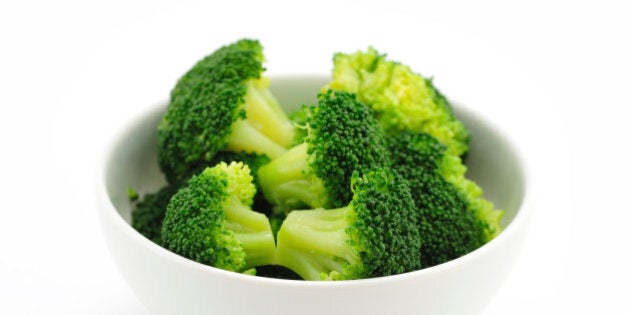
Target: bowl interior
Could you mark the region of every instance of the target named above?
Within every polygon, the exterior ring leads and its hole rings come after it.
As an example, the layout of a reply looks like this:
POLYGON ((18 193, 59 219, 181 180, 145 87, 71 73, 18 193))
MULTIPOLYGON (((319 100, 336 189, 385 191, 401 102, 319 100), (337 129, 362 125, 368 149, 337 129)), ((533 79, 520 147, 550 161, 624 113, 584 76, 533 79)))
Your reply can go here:
MULTIPOLYGON (((454 103, 455 114, 466 124, 472 135, 471 148, 466 160, 468 168, 467 176, 479 184, 484 190, 484 196, 495 203, 496 207, 506 211, 502 222, 504 227, 508 226, 517 214, 523 199, 525 186, 523 173, 516 155, 510 144, 499 131, 461 104, 454 103)), ((145 116, 134 122, 119 135, 109 158, 106 162, 105 183, 108 195, 116 210, 126 222, 130 222, 132 206, 128 197, 128 188, 133 188, 141 194, 155 191, 166 183, 158 167, 156 155, 157 139, 156 129, 166 106, 165 103, 158 106, 145 116)), ((282 106, 289 112, 298 108, 303 104, 315 104, 316 94, 328 80, 328 76, 283 76, 281 77, 271 77, 272 84, 271 89, 282 106)))

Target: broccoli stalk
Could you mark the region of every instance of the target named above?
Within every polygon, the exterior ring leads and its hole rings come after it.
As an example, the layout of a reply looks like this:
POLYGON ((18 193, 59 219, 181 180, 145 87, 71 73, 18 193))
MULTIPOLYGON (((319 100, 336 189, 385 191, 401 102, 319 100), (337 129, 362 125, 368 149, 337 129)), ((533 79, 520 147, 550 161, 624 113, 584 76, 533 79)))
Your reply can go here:
POLYGON ((237 198, 229 197, 223 206, 223 211, 225 214, 225 227, 234 234, 246 256, 246 265, 245 269, 268 264, 272 261, 275 248, 275 242, 269 221, 265 215, 251 210, 250 206, 245 204, 237 198))
POLYGON ((307 112, 304 127, 308 132, 301 143, 259 169, 260 183, 266 198, 280 208, 293 209, 306 206, 312 208, 322 207, 327 208, 341 207, 349 202, 352 196, 349 186, 352 173, 356 171, 361 173, 371 168, 384 166, 389 164, 386 150, 385 135, 369 108, 356 100, 355 95, 347 92, 330 90, 318 95, 318 106, 311 106, 307 112))
POLYGON ((262 76, 264 69, 262 65, 263 58, 262 47, 258 41, 244 39, 230 45, 224 46, 200 61, 181 77, 171 92, 170 103, 158 128, 158 161, 163 172, 171 183, 182 179, 182 175, 202 162, 211 160, 216 153, 222 150, 263 154, 273 159, 286 151, 286 147, 293 143, 294 137, 293 125, 268 89, 269 80, 262 76))
MULTIPOLYGON (((346 278, 351 278, 352 272, 343 270, 345 264, 356 267, 360 262, 358 251, 349 244, 349 236, 345 233, 350 224, 345 218, 351 213, 351 206, 347 207, 329 210, 325 209, 301 210, 292 211, 284 221, 278 233, 279 245, 275 263, 288 268, 307 280, 338 280, 343 272, 346 278)), ((361 273, 358 269, 356 273, 361 273)))
POLYGON ((171 199, 167 207, 162 227, 162 242, 164 247, 176 253, 195 261, 226 270, 242 272, 257 266, 272 264, 275 253, 275 242, 269 221, 265 215, 251 210, 254 195, 256 191, 249 167, 240 162, 222 163, 210 168, 207 168, 198 175, 193 176, 171 199))
POLYGON ((306 280, 339 280, 386 276, 420 269, 420 240, 415 207, 406 181, 395 172, 389 169, 378 169, 373 171, 368 171, 362 176, 355 174, 352 180, 353 199, 346 206, 329 210, 324 209, 296 210, 289 213, 278 233, 275 263, 290 269, 306 280))
POLYGON ((307 134, 306 122, 310 111, 310 106, 303 105, 302 107, 294 111, 289 114, 289 118, 293 123, 295 127, 294 132, 294 137, 293 146, 303 143, 305 138, 307 134))
POLYGON ((286 114, 270 91, 269 89, 270 81, 267 77, 262 77, 247 82, 247 92, 245 96, 245 110, 247 114, 247 121, 264 135, 276 143, 283 147, 287 147, 293 143, 294 137, 293 124, 288 118, 286 114))
POLYGON ((250 80, 245 83, 247 90, 244 103, 245 115, 245 119, 234 121, 231 127, 233 131, 228 136, 226 150, 237 152, 254 152, 267 155, 272 158, 274 158, 284 153, 286 149, 293 141, 293 128, 292 123, 280 107, 276 100, 268 89, 270 82, 268 78, 262 78, 250 80))
POLYGON ((434 86, 432 81, 415 73, 407 66, 393 61, 387 60, 385 55, 379 53, 371 47, 365 52, 357 52, 353 54, 336 53, 334 57, 333 79, 326 88, 346 91, 356 93, 359 100, 372 108, 386 132, 393 133, 405 130, 429 133, 447 146, 450 153, 460 156, 467 152, 470 135, 464 124, 455 117, 448 101, 434 86))
POLYGON ((312 207, 322 207, 328 204, 327 191, 322 180, 309 170, 309 159, 307 143, 302 143, 292 148, 282 155, 259 169, 258 174, 261 180, 265 197, 270 203, 277 205, 281 205, 287 208, 295 208, 301 205, 308 205, 312 207))
POLYGON ((227 137, 227 143, 225 150, 236 152, 243 152, 264 154, 272 158, 278 157, 284 153, 286 149, 270 139, 258 130, 247 120, 236 120, 231 126, 232 132, 227 137))

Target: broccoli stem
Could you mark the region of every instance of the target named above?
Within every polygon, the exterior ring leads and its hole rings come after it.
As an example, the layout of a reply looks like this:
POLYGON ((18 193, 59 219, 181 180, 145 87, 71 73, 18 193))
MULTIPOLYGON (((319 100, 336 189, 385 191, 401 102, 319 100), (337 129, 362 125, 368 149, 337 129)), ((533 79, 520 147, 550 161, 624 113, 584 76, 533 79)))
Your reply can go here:
POLYGON ((309 156, 307 150, 307 144, 303 143, 292 148, 280 157, 261 167, 258 172, 260 184, 266 199, 271 203, 287 209, 294 209, 303 205, 307 205, 313 208, 322 207, 326 201, 326 195, 323 183, 320 179, 315 176, 307 174, 309 156))
POLYGON ((251 80, 246 83, 247 88, 247 92, 245 96, 245 107, 248 122, 267 137, 282 147, 288 147, 294 141, 294 129, 291 122, 276 100, 268 89, 269 83, 269 79, 263 77, 259 79, 251 80))
POLYGON ((353 252, 347 238, 346 229, 348 225, 346 217, 350 208, 344 207, 330 210, 321 209, 305 210, 296 210, 289 213, 278 233, 278 242, 275 261, 276 264, 289 268, 306 280, 320 280, 333 279, 342 273, 344 265, 348 263, 353 264, 359 262, 359 257, 353 252))
POLYGON ((228 151, 264 154, 273 159, 283 154, 286 150, 285 148, 272 141, 264 135, 246 120, 237 120, 232 125, 232 131, 228 137, 228 144, 226 148, 228 151))
POLYGON ((246 265, 244 270, 258 266, 271 264, 274 258, 275 242, 269 221, 264 214, 253 211, 236 197, 232 196, 227 202, 229 203, 224 209, 226 220, 226 227, 232 231, 246 254, 246 265))

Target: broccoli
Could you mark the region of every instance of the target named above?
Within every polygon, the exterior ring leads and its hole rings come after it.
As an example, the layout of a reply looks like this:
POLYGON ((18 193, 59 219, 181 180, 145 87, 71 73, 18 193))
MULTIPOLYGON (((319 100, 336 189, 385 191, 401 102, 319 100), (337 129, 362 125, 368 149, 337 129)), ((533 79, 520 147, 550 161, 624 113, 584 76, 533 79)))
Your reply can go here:
POLYGON ((314 105, 304 105, 287 117, 269 89, 270 80, 263 76, 263 48, 257 40, 243 39, 222 47, 199 61, 178 80, 170 95, 170 102, 157 128, 159 166, 168 183, 160 190, 141 196, 131 188, 127 192, 135 207, 132 213, 132 226, 150 240, 179 255, 207 265, 244 274, 287 279, 322 280, 349 280, 395 275, 441 264, 475 250, 498 235, 502 229, 500 222, 503 212, 483 197, 481 188, 467 177, 462 158, 468 152, 470 136, 465 126, 455 116, 448 100, 433 86, 433 81, 413 72, 408 66, 388 59, 371 47, 365 52, 335 55, 332 81, 321 90, 314 105))
POLYGON ((266 266, 261 266, 256 268, 257 270, 256 275, 261 277, 281 279, 294 280, 303 280, 299 275, 287 268, 281 266, 273 265, 268 265, 266 266))
POLYGON ((318 95, 318 105, 310 107, 305 120, 306 135, 301 143, 259 169, 259 178, 265 197, 273 204, 282 209, 293 209, 301 207, 318 208, 318 207, 331 208, 340 207, 347 204, 353 196, 349 188, 350 179, 354 171, 361 173, 370 168, 389 165, 386 149, 385 135, 368 107, 357 101, 354 94, 346 92, 329 90, 318 95))
POLYGON ((295 210, 289 213, 278 233, 277 242, 276 264, 289 268, 306 280, 346 280, 393 275, 420 269, 420 255, 421 241, 418 229, 416 211, 407 182, 394 171, 387 167, 365 172, 361 177, 356 172, 352 180, 353 197, 350 203, 343 207, 329 210, 325 209, 295 210))
MULTIPOLYGON (((271 207, 262 194, 256 174, 259 167, 269 162, 269 158, 267 156, 254 153, 220 151, 215 155, 211 161, 199 165, 191 170, 178 182, 166 185, 156 192, 151 193, 144 195, 142 199, 135 204, 135 208, 132 212, 132 225, 137 231, 157 244, 161 244, 161 227, 165 212, 170 199, 177 191, 181 186, 185 185, 189 178, 199 173, 207 167, 213 166, 221 162, 229 163, 234 162, 242 162, 250 168, 253 178, 253 182, 256 188, 257 192, 254 198, 253 209, 266 214, 271 214, 271 207)), ((133 194, 137 200, 138 199, 137 192, 133 194)))
POLYGON ((177 191, 179 187, 175 185, 167 185, 156 192, 143 195, 142 200, 137 202, 131 214, 132 218, 132 227, 144 236, 157 244, 161 244, 161 230, 162 222, 166 208, 171 198, 177 191))
POLYGON ((200 61, 181 77, 171 92, 169 105, 158 128, 158 161, 169 182, 180 180, 184 174, 201 162, 210 160, 220 150, 253 152, 266 155, 272 159, 284 153, 294 139, 293 125, 268 89, 270 81, 261 75, 264 70, 262 46, 255 40, 244 39, 232 44, 222 47, 200 61))
POLYGON ((305 138, 307 134, 306 122, 311 107, 304 105, 302 107, 290 113, 289 118, 293 123, 296 128, 295 129, 293 146, 303 143, 305 138))
POLYGON ((486 243, 501 231, 500 220, 503 212, 495 209, 491 203, 481 197, 482 191, 475 183, 465 178, 466 167, 462 163, 460 158, 446 153, 446 146, 427 133, 417 133, 406 131, 388 138, 392 158, 393 168, 408 180, 412 195, 416 203, 418 213, 420 232, 423 241, 422 248, 422 264, 424 268, 446 262, 471 252, 486 243))
POLYGON ((268 219, 265 215, 251 210, 255 189, 249 167, 240 162, 226 163, 222 162, 215 166, 207 168, 198 175, 193 176, 171 199, 167 207, 162 226, 162 243, 165 248, 195 261, 230 271, 243 272, 257 266, 270 264, 273 260, 275 249, 275 242, 268 219))
POLYGON ((232 162, 241 162, 249 167, 253 179, 253 183, 256 189, 256 193, 254 197, 252 208, 254 210, 268 215, 272 213, 272 207, 263 196, 258 175, 258 169, 264 165, 270 162, 270 158, 265 155, 254 153, 240 152, 220 151, 208 162, 200 164, 189 172, 185 177, 187 181, 193 175, 200 173, 207 167, 211 167, 222 162, 229 164, 232 162))
POLYGON ((365 52, 357 52, 353 54, 338 53, 334 55, 333 79, 326 88, 348 91, 357 94, 357 98, 373 109, 386 132, 397 132, 403 130, 409 130, 429 133, 447 146, 450 153, 460 156, 468 152, 469 133, 464 124, 455 117, 448 101, 434 86, 431 79, 427 79, 415 73, 407 66, 394 61, 387 60, 385 55, 378 53, 372 46, 365 52))

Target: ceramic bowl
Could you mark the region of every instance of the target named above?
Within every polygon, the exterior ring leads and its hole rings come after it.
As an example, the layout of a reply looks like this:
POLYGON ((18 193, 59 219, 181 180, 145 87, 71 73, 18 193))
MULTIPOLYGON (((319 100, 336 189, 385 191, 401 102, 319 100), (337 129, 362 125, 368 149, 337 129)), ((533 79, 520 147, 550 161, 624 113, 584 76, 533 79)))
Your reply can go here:
MULTIPOLYGON (((526 228, 528 208, 524 160, 515 140, 506 137, 506 133, 475 113, 474 104, 453 103, 456 114, 468 127, 472 135, 470 152, 467 158, 468 176, 484 188, 485 196, 506 212, 502 222, 506 229, 497 237, 482 247, 462 257, 434 267, 395 276, 351 281, 327 282, 313 282, 264 278, 225 271, 188 260, 153 243, 129 226, 131 206, 127 192, 128 187, 135 187, 140 193, 154 191, 165 183, 157 165, 156 152, 156 127, 166 107, 165 102, 154 107, 116 132, 106 149, 99 166, 97 178, 97 206, 103 232, 110 251, 120 271, 138 298, 154 314, 443 314, 463 315, 479 313, 491 299, 508 275, 519 252, 526 228)), ((317 91, 328 81, 328 76, 312 75, 271 77, 272 91, 288 112, 303 104, 315 104, 317 91)))

